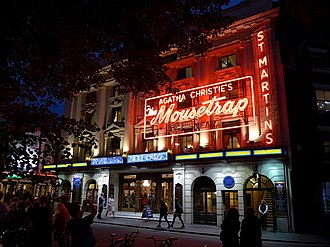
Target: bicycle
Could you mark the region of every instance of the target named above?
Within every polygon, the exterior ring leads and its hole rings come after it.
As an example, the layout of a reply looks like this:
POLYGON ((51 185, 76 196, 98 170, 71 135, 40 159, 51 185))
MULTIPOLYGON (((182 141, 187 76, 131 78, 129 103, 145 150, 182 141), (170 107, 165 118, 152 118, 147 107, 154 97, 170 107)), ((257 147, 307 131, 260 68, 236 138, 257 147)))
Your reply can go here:
POLYGON ((135 231, 137 232, 132 232, 129 234, 125 234, 125 237, 122 237, 115 239, 115 235, 116 237, 117 233, 109 233, 109 234, 111 237, 110 247, 120 246, 121 247, 132 247, 134 243, 136 238, 138 237, 139 231, 135 231))
POLYGON ((172 237, 170 237, 164 240, 157 240, 153 237, 155 236, 150 236, 152 237, 148 237, 145 239, 152 239, 154 243, 154 246, 157 247, 170 247, 172 246, 174 241, 178 240, 178 238, 172 237), (159 242, 160 242, 158 246, 157 243, 159 242))

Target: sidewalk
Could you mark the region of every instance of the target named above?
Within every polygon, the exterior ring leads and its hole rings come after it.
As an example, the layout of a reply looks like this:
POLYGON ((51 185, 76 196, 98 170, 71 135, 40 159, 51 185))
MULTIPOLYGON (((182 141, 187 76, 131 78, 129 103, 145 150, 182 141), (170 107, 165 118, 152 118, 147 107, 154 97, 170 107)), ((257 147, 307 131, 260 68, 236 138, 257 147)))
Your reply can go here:
MULTIPOLYGON (((141 218, 142 213, 140 212, 136 213, 132 212, 116 212, 115 218, 109 217, 111 216, 106 217, 103 215, 104 219, 99 219, 95 218, 94 221, 100 223, 117 225, 126 226, 133 226, 137 228, 148 229, 155 229, 157 224, 158 224, 159 214, 154 214, 152 219, 147 220, 141 218)), ((324 244, 328 244, 330 247, 330 236, 322 235, 301 234, 289 233, 284 233, 276 231, 262 231, 262 241, 270 241, 292 243, 324 244)), ((180 229, 181 224, 179 220, 175 222, 174 228, 167 229, 166 223, 162 221, 162 228, 159 230, 180 232, 193 234, 213 236, 219 236, 220 228, 217 226, 194 224, 186 224, 184 229, 180 229)), ((173 215, 168 215, 168 220, 171 222, 173 218, 173 215)))

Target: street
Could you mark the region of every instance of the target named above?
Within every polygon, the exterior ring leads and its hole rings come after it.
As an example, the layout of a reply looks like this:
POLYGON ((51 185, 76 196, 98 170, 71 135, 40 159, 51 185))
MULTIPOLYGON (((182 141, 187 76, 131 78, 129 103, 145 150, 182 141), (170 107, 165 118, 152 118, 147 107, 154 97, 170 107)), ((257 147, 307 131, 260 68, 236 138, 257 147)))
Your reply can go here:
MULTIPOLYGON (((111 237, 108 233, 117 233, 116 238, 124 237, 124 235, 132 232, 133 231, 139 231, 139 235, 136 239, 134 246, 153 247, 155 246, 152 239, 145 239, 148 237, 154 236, 155 239, 160 240, 164 240, 170 237, 174 237, 179 239, 173 242, 173 247, 179 246, 182 247, 188 246, 191 247, 202 247, 206 245, 206 244, 210 247, 222 247, 221 242, 219 238, 214 236, 209 236, 193 234, 171 231, 167 231, 164 223, 162 229, 153 229, 155 230, 132 227, 120 226, 106 224, 94 223, 92 226, 97 242, 96 247, 110 247, 111 237)), ((306 246, 329 247, 329 244, 302 244, 301 242, 297 243, 284 242, 270 241, 263 241, 263 247, 275 247, 306 246)))

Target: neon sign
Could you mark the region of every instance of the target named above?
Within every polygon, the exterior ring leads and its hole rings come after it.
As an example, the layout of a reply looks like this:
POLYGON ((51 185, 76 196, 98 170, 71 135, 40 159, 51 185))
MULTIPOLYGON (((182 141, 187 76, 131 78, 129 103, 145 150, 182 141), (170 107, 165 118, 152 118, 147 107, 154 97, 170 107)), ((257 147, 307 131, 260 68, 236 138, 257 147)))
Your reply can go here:
POLYGON ((181 91, 176 94, 170 94, 149 98, 145 100, 144 128, 144 139, 153 139, 165 137, 220 130, 234 128, 238 128, 255 124, 255 111, 254 100, 253 81, 251 76, 244 77, 185 90, 181 91), (222 127, 223 121, 237 120, 238 119, 242 120, 239 126, 222 127), (152 132, 150 136, 150 128, 152 132))
POLYGON ((266 36, 264 32, 265 31, 259 31, 257 34, 257 40, 258 58, 259 80, 260 78, 262 96, 265 107, 264 109, 265 111, 264 128, 266 140, 266 144, 272 144, 274 141, 273 134, 273 130, 272 132, 273 126, 272 121, 270 115, 270 87, 269 66, 268 68, 269 61, 269 57, 267 51, 266 36))

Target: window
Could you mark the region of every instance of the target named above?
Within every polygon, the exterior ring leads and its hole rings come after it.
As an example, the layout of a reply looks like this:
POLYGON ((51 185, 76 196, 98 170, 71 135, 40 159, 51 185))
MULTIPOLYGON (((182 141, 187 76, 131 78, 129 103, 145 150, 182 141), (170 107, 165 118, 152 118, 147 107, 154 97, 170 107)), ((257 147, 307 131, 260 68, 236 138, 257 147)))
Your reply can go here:
POLYGON ((95 121, 94 114, 93 115, 89 114, 85 116, 85 123, 89 124, 94 125, 95 121))
POLYGON ((97 102, 96 97, 96 93, 94 92, 90 93, 88 93, 84 95, 85 97, 85 102, 81 107, 81 114, 85 123, 93 125, 94 123, 94 114, 96 110, 97 102))
POLYGON ((90 159, 92 155, 92 151, 93 149, 91 145, 86 145, 85 143, 84 154, 85 160, 90 159))
POLYGON ((112 109, 112 122, 121 122, 122 120, 122 108, 120 107, 116 107, 112 109))
POLYGON ((310 55, 310 61, 313 67, 324 68, 328 68, 329 66, 329 58, 327 49, 309 47, 310 55))
POLYGON ((192 77, 192 67, 184 67, 186 68, 181 68, 177 70, 177 80, 179 80, 192 77))
POLYGON ((117 136, 113 136, 110 141, 111 145, 111 147, 112 155, 116 155, 120 154, 120 148, 121 142, 121 138, 117 136))
POLYGON ((224 212, 225 216, 227 212, 230 208, 234 208, 238 209, 238 191, 222 191, 222 195, 224 207, 224 212))
POLYGON ((121 93, 120 86, 118 85, 116 86, 114 86, 113 89, 113 97, 117 97, 121 95, 121 93))
POLYGON ((330 152, 330 141, 323 141, 323 152, 324 154, 328 154, 329 156, 330 152))
POLYGON ((225 96, 226 98, 226 100, 238 98, 239 97, 238 88, 238 83, 233 83, 232 85, 233 89, 231 90, 226 90, 225 92, 221 92, 221 96, 225 96))
MULTIPOLYGON (((144 139, 142 135, 142 152, 153 152, 154 150, 154 140, 152 139, 144 139)), ((152 133, 148 135, 147 133, 147 137, 152 135, 152 133)))
POLYGON ((175 143, 178 148, 178 150, 176 150, 176 152, 181 153, 189 153, 193 152, 193 148, 192 150, 193 144, 193 136, 191 135, 187 135, 183 136, 179 136, 175 137, 175 143))
POLYGON ((239 137, 238 139, 238 134, 237 130, 236 132, 232 131, 234 132, 226 133, 224 131, 224 147, 228 149, 231 149, 240 148, 239 137))
MULTIPOLYGON (((241 136, 240 129, 229 129, 223 131, 223 147, 227 149, 233 149, 240 148, 240 142, 241 136)), ((221 125, 225 128, 226 127, 238 126, 240 125, 240 121, 238 119, 237 121, 225 122, 221 125)))
POLYGON ((186 99, 182 101, 179 101, 178 103, 178 107, 179 109, 183 108, 187 108, 192 106, 192 100, 189 93, 185 93, 185 97, 186 99))
POLYGON ((317 103, 318 111, 329 112, 330 110, 330 91, 322 90, 316 90, 317 103))
POLYGON ((224 69, 236 66, 237 64, 236 58, 236 54, 233 54, 231 55, 219 58, 219 70, 224 69))

